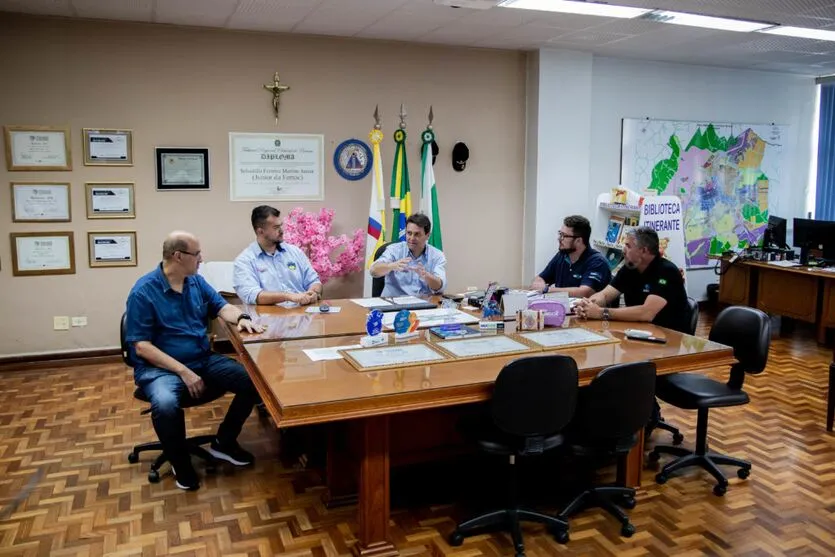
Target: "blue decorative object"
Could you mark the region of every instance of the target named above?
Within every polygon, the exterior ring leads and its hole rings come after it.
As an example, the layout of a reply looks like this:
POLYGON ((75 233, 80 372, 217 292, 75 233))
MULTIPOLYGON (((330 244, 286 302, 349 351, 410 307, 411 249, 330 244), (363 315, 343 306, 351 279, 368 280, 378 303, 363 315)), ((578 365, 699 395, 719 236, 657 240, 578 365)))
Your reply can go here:
POLYGON ((489 302, 484 302, 482 309, 482 319, 489 319, 495 316, 500 316, 503 314, 499 309, 498 303, 494 300, 490 300, 489 302))
POLYGON ((341 177, 347 180, 353 181, 360 180, 366 176, 371 171, 373 158, 372 153, 368 145, 364 142, 358 139, 350 139, 341 143, 335 150, 333 161, 336 170, 341 177))
POLYGON ((397 312, 394 321, 394 329, 397 334, 403 334, 408 332, 410 328, 410 319, 411 311, 403 309, 397 312))
POLYGON ((368 313, 366 324, 366 331, 369 336, 374 336, 378 335, 382 331, 382 327, 383 313, 379 310, 374 309, 368 313))

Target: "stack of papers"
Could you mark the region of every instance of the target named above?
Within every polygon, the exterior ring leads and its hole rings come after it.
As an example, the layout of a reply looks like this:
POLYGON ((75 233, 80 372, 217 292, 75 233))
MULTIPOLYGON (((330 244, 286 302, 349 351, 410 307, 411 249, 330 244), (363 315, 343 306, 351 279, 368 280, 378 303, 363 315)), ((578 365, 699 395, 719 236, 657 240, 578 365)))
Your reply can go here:
POLYGON ((389 301, 382 298, 376 297, 378 298, 367 298, 351 299, 352 302, 362 307, 369 308, 373 308, 386 306, 393 305, 389 301))

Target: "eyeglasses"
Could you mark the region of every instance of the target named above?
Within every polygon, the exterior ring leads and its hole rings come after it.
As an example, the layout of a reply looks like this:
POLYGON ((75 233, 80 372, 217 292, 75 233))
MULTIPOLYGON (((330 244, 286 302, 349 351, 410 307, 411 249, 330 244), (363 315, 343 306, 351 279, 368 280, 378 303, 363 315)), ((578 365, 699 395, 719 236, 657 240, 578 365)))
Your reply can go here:
POLYGON ((201 255, 201 251, 193 252, 191 252, 183 250, 176 250, 179 251, 181 253, 193 256, 194 257, 198 257, 201 255))
POLYGON ((558 233, 558 238, 561 240, 567 238, 574 239, 579 237, 581 236, 573 235, 568 235, 561 232, 558 233))

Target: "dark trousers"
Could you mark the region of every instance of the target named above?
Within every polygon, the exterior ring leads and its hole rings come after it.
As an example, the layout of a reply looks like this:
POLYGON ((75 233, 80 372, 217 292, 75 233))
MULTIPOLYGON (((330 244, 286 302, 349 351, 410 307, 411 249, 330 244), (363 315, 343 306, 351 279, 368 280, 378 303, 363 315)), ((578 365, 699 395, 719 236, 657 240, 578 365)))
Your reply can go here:
MULTIPOLYGON (((175 459, 185 457, 185 442, 186 435, 183 405, 194 405, 185 383, 175 373, 157 368, 144 367, 135 369, 135 381, 150 401, 152 422, 164 452, 175 459)), ((235 441, 254 406, 260 399, 254 386, 246 371, 237 361, 222 355, 212 353, 206 357, 187 366, 204 380, 206 395, 230 392, 235 394, 224 419, 218 429, 217 438, 220 443, 235 441)))

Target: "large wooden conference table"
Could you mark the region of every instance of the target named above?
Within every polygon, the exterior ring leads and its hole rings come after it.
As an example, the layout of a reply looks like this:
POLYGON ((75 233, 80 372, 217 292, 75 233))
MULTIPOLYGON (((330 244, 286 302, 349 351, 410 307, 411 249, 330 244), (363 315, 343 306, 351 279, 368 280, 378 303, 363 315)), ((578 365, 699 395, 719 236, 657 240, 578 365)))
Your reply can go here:
MULTIPOLYGON (((332 300, 331 305, 343 308, 338 314, 307 314, 304 308, 284 308, 273 306, 243 307, 268 328, 262 335, 239 334, 233 325, 229 327, 230 339, 241 361, 252 378, 271 416, 280 427, 327 423, 349 424, 357 434, 351 437, 358 464, 358 542, 353 549, 358 556, 390 556, 399 554, 388 537, 390 493, 389 477, 393 443, 389 433, 403 416, 418 416, 409 423, 421 423, 421 416, 490 400, 495 379, 502 367, 520 355, 501 356, 371 372, 358 372, 346 359, 312 362, 302 350, 357 344, 364 331, 367 309, 347 300, 332 300)), ((623 331, 636 324, 613 322, 604 330, 600 321, 578 321, 577 325, 610 335, 619 342, 558 351, 574 358, 580 371, 580 385, 588 384, 602 369, 615 364, 649 360, 656 364, 658 374, 729 366, 735 363, 732 348, 644 323, 641 327, 667 339, 667 344, 656 344, 625 339, 623 331)), ((643 455, 641 438, 627 459, 625 479, 628 485, 639 486, 643 455)), ((395 442, 402 446, 404 438, 398 433, 395 442)), ((508 322, 508 332, 513 332, 513 324, 508 322)))

